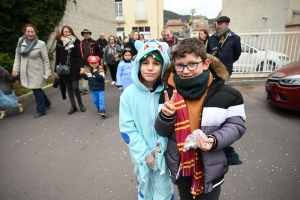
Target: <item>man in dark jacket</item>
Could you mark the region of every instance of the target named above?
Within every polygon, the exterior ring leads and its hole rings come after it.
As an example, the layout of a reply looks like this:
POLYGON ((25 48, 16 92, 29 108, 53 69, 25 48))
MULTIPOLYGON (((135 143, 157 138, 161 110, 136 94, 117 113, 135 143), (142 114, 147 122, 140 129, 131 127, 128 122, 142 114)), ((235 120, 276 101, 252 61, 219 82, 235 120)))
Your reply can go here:
MULTIPOLYGON (((84 63, 85 69, 86 71, 89 67, 89 64, 87 60, 88 57, 91 56, 99 56, 100 58, 100 50, 97 44, 96 45, 96 41, 91 38, 91 34, 92 34, 88 29, 84 29, 81 33, 81 34, 84 38, 80 43, 80 52, 84 63)), ((87 94, 88 92, 88 81, 82 79, 82 88, 81 93, 83 94, 87 94)))
POLYGON ((103 32, 100 33, 100 38, 96 41, 100 51, 100 56, 101 60, 100 63, 103 68, 104 68, 105 73, 106 75, 106 67, 103 63, 103 58, 104 50, 105 46, 109 43, 108 42, 105 38, 105 36, 103 32))
POLYGON ((228 28, 230 20, 227 16, 221 16, 216 20, 217 26, 216 28, 217 30, 209 39, 207 47, 207 53, 209 53, 214 56, 218 57, 222 63, 226 66, 227 70, 228 70, 229 76, 225 81, 225 84, 227 84, 232 73, 233 69, 233 63, 238 60, 241 54, 241 46, 240 37, 233 32, 228 28))

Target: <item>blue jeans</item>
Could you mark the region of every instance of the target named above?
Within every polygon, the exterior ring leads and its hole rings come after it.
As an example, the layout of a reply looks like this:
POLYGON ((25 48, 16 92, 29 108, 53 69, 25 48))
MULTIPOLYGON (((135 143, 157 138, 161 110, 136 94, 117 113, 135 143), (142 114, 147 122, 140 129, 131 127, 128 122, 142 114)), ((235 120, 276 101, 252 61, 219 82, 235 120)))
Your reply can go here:
POLYGON ((37 89, 32 89, 34 94, 36 103, 37 105, 36 110, 36 114, 41 114, 45 115, 46 113, 46 108, 51 106, 51 102, 50 101, 44 92, 41 88, 37 89))
POLYGON ((100 111, 105 110, 105 106, 104 91, 92 91, 92 95, 93 101, 95 105, 99 112, 100 111))

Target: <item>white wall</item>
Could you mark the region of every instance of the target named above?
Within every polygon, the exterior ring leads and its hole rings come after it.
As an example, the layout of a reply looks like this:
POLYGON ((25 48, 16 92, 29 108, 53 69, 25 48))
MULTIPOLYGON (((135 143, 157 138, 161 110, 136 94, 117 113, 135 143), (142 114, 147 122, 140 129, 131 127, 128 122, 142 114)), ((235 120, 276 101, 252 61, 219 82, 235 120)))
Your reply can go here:
POLYGON ((285 28, 289 7, 289 1, 300 1, 298 0, 239 0, 223 0, 221 14, 229 17, 231 21, 229 27, 233 32, 239 32, 268 31, 269 28, 273 31, 281 31, 285 30, 285 28), (262 19, 265 16, 267 20, 262 19))

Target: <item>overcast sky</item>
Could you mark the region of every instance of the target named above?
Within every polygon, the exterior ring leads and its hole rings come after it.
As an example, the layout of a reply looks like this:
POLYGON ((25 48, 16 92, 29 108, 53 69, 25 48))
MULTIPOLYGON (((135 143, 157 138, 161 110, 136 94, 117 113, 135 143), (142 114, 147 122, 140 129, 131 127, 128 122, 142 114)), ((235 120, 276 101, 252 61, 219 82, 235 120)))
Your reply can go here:
POLYGON ((196 15, 200 15, 198 14, 204 15, 208 18, 215 18, 221 10, 222 8, 222 0, 164 0, 164 9, 170 11, 174 12, 181 15, 190 15, 190 11, 192 8, 196 9, 196 15))

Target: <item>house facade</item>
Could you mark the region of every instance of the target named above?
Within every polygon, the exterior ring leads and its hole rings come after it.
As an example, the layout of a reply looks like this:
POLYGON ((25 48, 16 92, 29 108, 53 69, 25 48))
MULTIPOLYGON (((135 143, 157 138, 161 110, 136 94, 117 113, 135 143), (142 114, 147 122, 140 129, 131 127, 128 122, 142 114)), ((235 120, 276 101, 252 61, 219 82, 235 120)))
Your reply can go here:
POLYGON ((300 30, 300 0, 246 0, 242 1, 238 0, 223 0, 222 7, 221 15, 227 16, 231 19, 230 24, 230 29, 236 32, 248 32, 263 31, 267 31, 271 30, 272 32, 290 30, 300 30))
POLYGON ((130 34, 133 30, 137 30, 144 35, 145 39, 157 39, 161 38, 161 34, 160 34, 163 29, 163 23, 164 17, 163 13, 164 7, 163 8, 164 2, 163 0, 115 0, 115 15, 117 36, 121 36, 122 39, 130 34))

